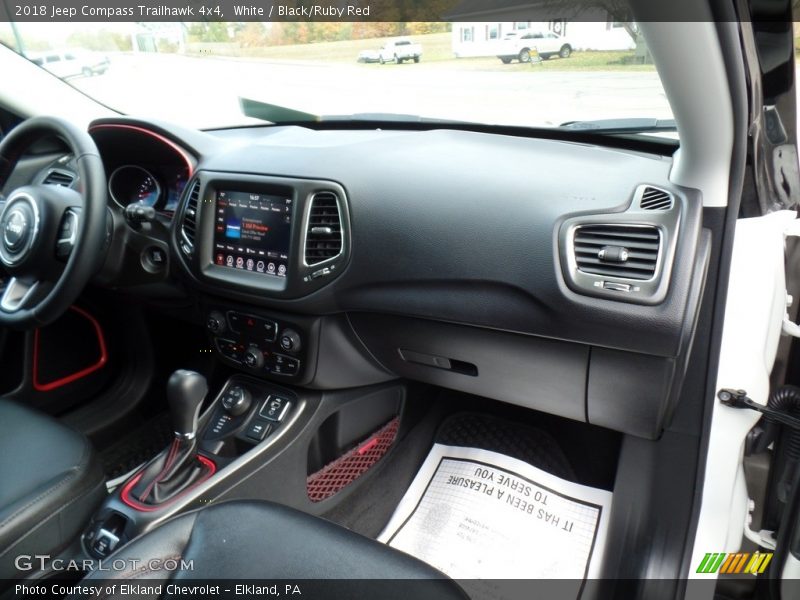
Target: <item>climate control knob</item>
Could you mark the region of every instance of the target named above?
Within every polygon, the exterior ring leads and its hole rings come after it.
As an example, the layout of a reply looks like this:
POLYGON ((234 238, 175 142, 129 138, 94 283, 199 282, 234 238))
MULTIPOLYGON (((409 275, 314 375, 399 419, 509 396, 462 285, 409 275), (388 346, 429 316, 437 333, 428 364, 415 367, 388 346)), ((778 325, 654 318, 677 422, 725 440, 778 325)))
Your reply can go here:
POLYGON ((263 368, 264 364, 264 355, 260 348, 256 346, 250 346, 245 352, 243 362, 248 367, 257 370, 263 368))
POLYGON ((279 339, 280 347, 285 351, 294 353, 299 352, 301 345, 301 339, 298 333, 291 329, 286 329, 282 331, 279 339))
POLYGON ((226 327, 226 320, 224 315, 220 312, 216 311, 212 311, 208 316, 206 324, 208 330, 214 333, 221 333, 225 331, 226 327))

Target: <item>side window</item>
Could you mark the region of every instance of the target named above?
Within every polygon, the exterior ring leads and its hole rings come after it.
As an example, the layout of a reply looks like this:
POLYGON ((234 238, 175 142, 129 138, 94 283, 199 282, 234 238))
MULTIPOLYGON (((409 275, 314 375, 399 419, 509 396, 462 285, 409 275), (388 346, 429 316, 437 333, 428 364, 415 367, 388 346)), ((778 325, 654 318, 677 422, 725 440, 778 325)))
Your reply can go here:
POLYGON ((64 59, 67 60, 76 60, 76 56, 74 54, 70 53, 66 53, 64 56, 64 59))
POLYGON ((62 58, 58 55, 48 55, 45 60, 47 61, 45 62, 49 64, 51 63, 60 62, 62 58))

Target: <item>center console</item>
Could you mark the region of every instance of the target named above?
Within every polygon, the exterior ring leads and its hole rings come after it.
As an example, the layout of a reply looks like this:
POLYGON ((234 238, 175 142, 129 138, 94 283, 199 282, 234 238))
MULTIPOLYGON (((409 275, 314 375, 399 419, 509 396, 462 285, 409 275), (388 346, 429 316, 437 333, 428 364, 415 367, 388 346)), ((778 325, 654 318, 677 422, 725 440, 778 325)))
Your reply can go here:
POLYGON ((175 437, 169 447, 133 473, 109 496, 93 517, 82 537, 82 545, 85 553, 95 558, 104 558, 123 544, 188 506, 202 505, 203 494, 239 472, 254 456, 268 450, 291 426, 303 409, 303 402, 292 390, 264 382, 248 376, 236 375, 230 378, 198 418, 207 390, 205 378, 191 371, 176 371, 170 379, 167 390, 175 437))

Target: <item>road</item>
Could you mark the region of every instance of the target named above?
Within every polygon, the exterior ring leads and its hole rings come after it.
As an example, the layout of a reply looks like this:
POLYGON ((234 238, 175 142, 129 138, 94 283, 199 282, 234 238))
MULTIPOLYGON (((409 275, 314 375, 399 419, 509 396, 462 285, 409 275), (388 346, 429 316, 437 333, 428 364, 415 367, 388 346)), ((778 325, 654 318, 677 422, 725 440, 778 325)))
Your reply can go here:
POLYGON ((455 61, 377 65, 209 58, 143 54, 111 56, 112 66, 105 75, 73 79, 73 85, 114 108, 140 116, 164 119, 197 127, 224 126, 243 122, 237 99, 242 96, 322 115, 385 112, 491 123, 552 126, 570 120, 624 117, 670 117, 669 107, 656 73, 636 71, 560 72, 535 66, 523 69, 504 66, 498 61, 455 61))

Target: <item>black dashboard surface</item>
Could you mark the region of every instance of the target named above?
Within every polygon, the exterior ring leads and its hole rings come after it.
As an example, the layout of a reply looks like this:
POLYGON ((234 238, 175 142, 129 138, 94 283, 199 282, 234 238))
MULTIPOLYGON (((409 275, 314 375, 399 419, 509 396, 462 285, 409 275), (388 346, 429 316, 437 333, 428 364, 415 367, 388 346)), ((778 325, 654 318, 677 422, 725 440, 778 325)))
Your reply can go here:
POLYGON ((348 196, 352 234, 351 257, 344 273, 332 283, 309 296, 281 301, 232 289, 215 291, 266 306, 314 314, 352 311, 397 314, 512 331, 663 356, 677 356, 686 337, 685 321, 699 234, 699 198, 689 190, 679 190, 668 183, 671 158, 576 143, 447 130, 415 131, 318 131, 297 127, 243 129, 220 137, 216 150, 201 159, 198 170, 336 181, 348 196), (629 205, 636 186, 645 183, 658 184, 689 200, 667 300, 653 307, 586 297, 567 289, 559 267, 556 232, 563 219, 579 214, 621 212, 629 205))
MULTIPOLYGON (((185 130, 161 123, 118 119, 96 122, 92 127, 126 126, 147 129, 188 155, 188 181, 171 222, 162 215, 153 228, 169 251, 170 275, 160 283, 181 283, 198 300, 199 312, 232 308, 301 325, 310 365, 299 383, 316 387, 365 385, 354 373, 369 373, 368 380, 397 375, 462 390, 652 438, 657 436, 674 403, 683 377, 705 281, 710 239, 702 230, 702 204, 699 192, 670 184, 671 156, 568 139, 554 140, 459 129, 318 129, 296 125, 255 127, 211 132, 185 130), (650 302, 637 302, 623 292, 576 288, 565 247, 578 244, 563 233, 580 222, 661 228, 654 277, 665 283, 666 293, 650 302), (292 200, 292 232, 285 279, 226 267, 219 249, 220 190, 268 194, 271 188, 281 202, 292 200), (312 230, 310 217, 318 190, 332 190, 339 200, 343 240, 333 276, 312 281, 314 264, 306 264, 306 238, 312 230), (651 185, 670 197, 670 225, 644 209, 641 195, 651 185), (183 225, 191 214, 191 242, 187 248, 183 225)), ((149 243, 146 232, 123 229, 136 246, 130 266, 149 243)))

